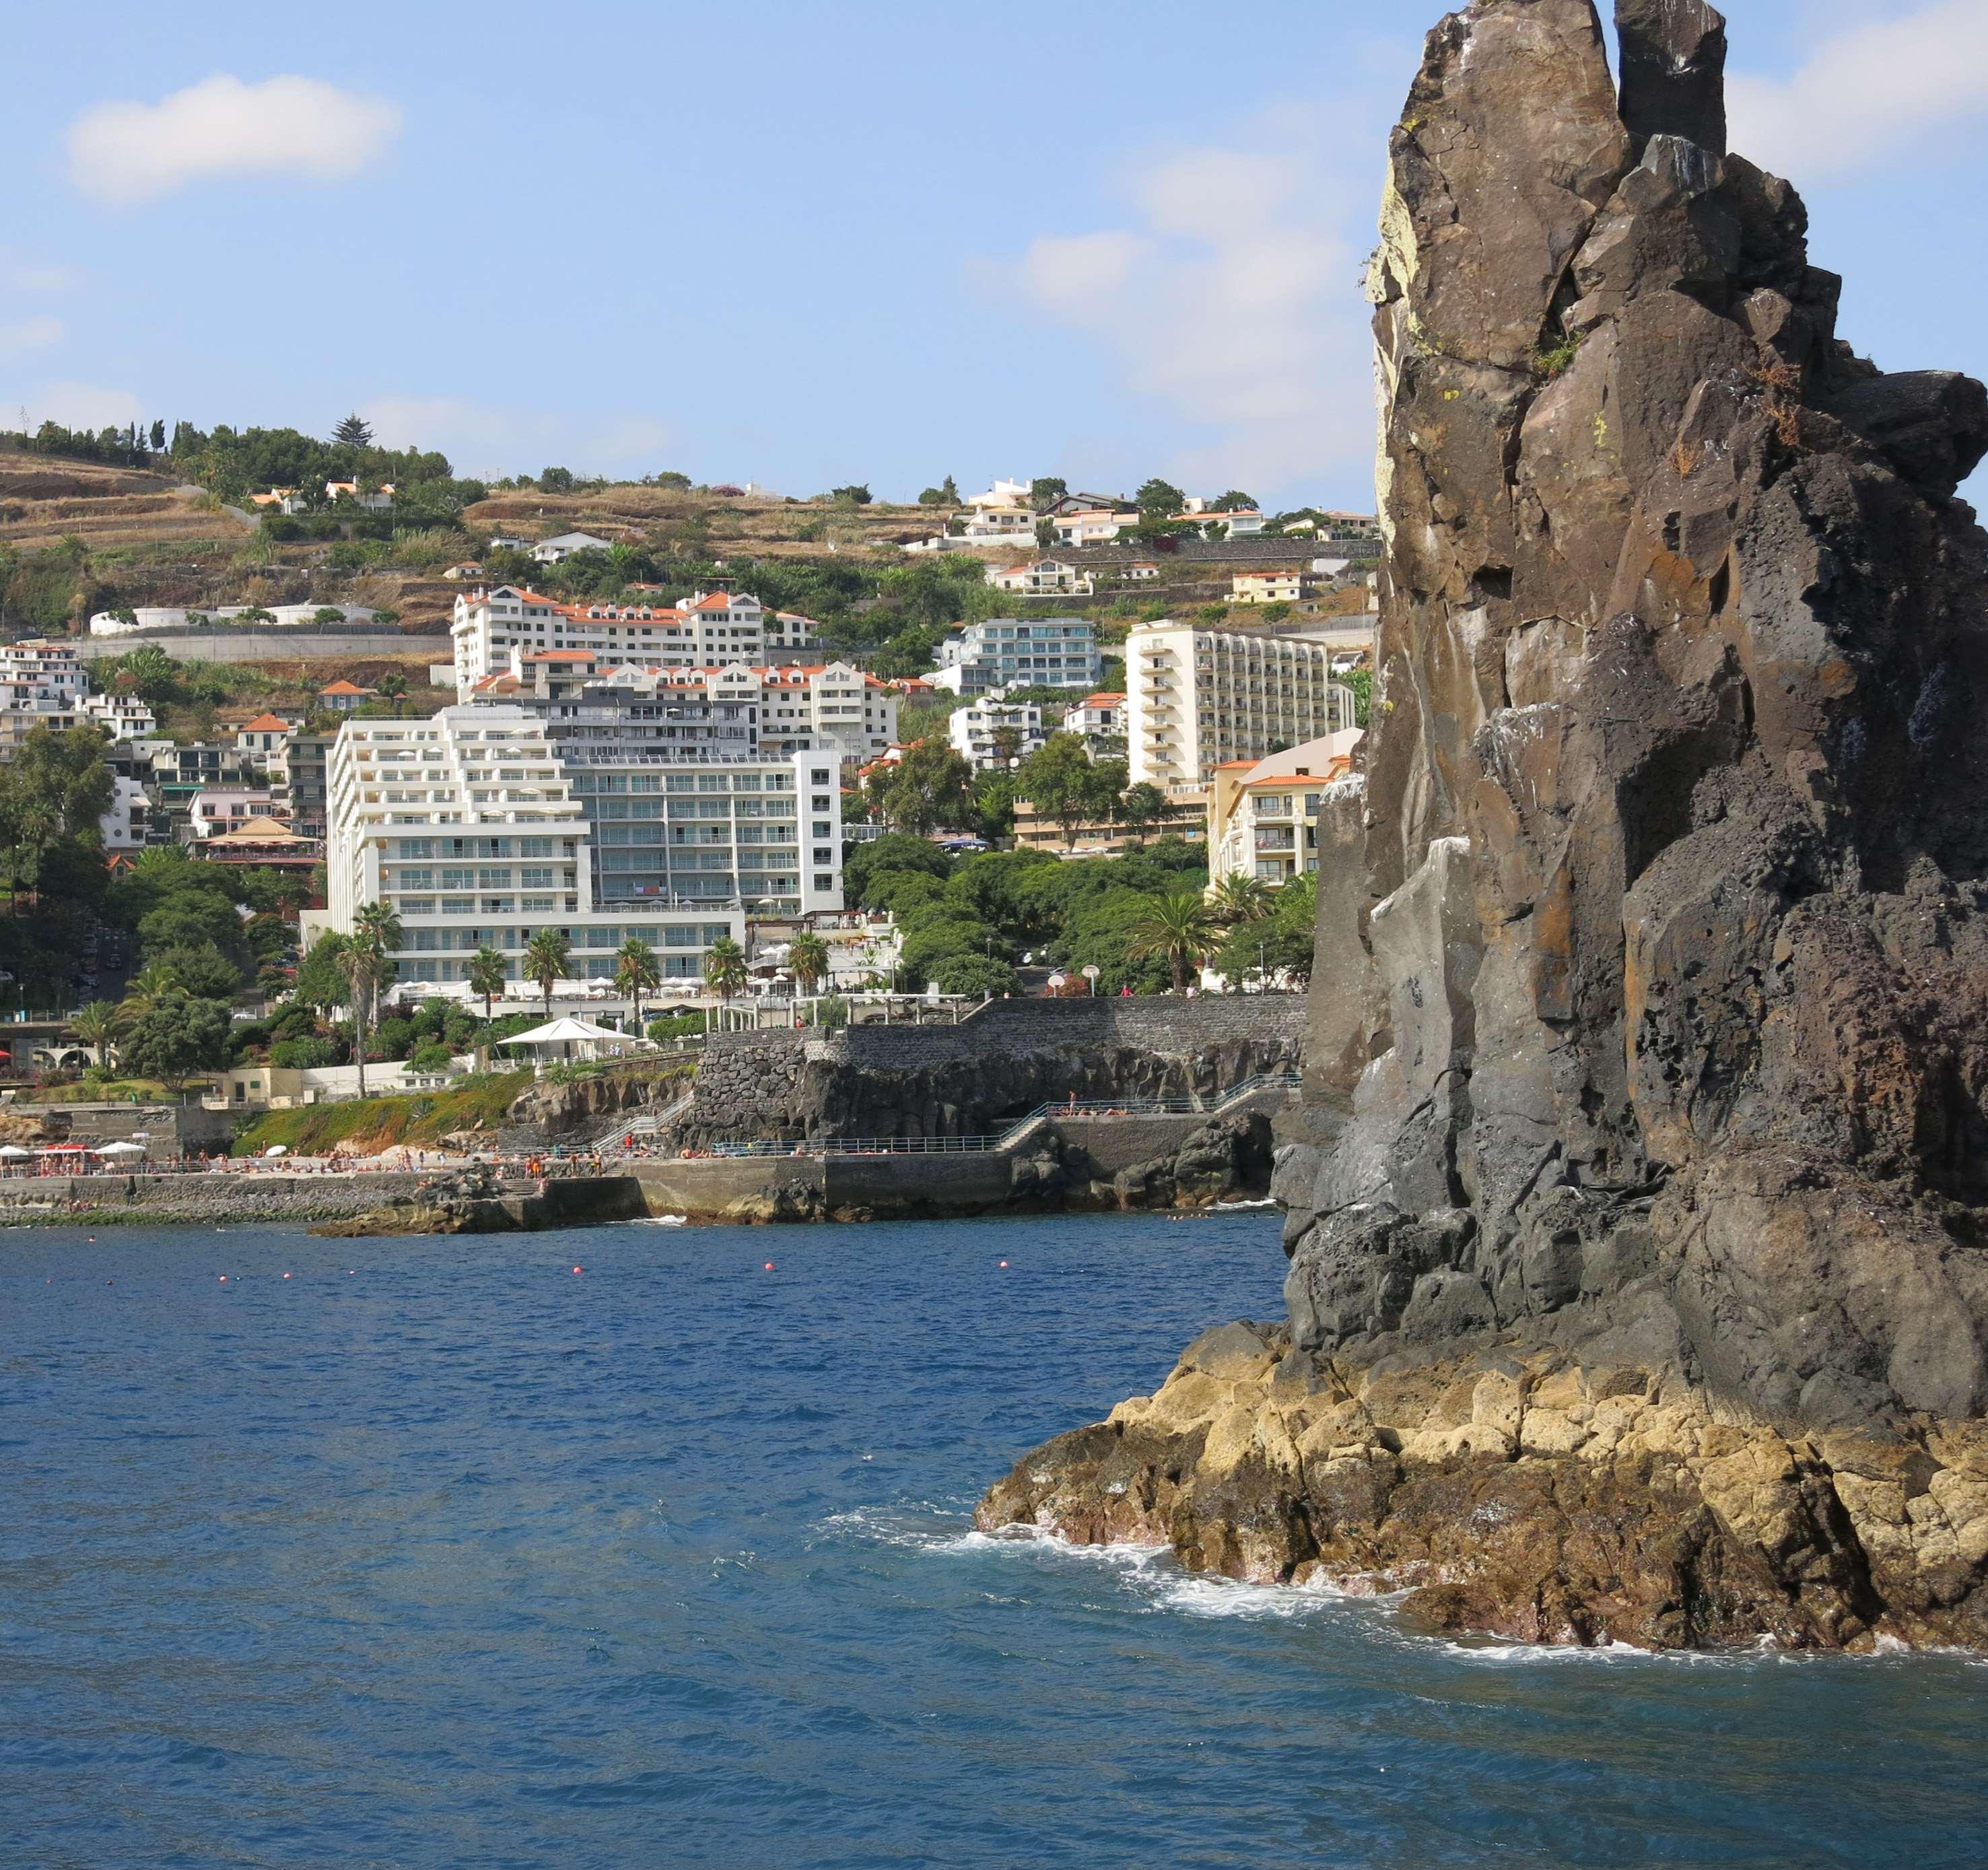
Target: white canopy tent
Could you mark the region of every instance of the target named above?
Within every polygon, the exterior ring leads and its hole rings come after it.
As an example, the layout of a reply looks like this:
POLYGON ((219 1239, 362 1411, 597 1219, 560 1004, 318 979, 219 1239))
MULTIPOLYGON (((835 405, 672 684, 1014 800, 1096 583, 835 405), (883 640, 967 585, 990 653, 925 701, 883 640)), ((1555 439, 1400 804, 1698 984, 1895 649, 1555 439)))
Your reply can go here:
POLYGON ((147 1154, 144 1145, 134 1141, 119 1140, 103 1146, 97 1152, 101 1157, 142 1157, 147 1154))
POLYGON ((553 1059, 590 1059, 659 1049, 651 1041, 629 1034, 617 1032, 572 1016, 562 1016, 541 1027, 496 1042, 501 1048, 529 1047, 537 1054, 540 1063, 553 1059))

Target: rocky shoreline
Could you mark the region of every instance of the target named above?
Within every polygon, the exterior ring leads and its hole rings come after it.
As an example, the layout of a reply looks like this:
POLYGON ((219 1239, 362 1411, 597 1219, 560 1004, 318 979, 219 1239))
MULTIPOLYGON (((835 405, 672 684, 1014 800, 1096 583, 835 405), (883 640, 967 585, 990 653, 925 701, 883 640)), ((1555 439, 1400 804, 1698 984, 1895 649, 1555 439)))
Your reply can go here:
POLYGON ((1537 1643, 1668 1650, 1755 1647, 1868 1651, 1888 1640, 1913 1647, 1988 1647, 1988 1598, 1973 1587, 1988 1554, 1988 1432, 1980 1423, 1916 1422, 1903 1438, 1773 1427, 1633 1367, 1585 1367, 1557 1353, 1509 1347, 1408 1368, 1318 1366, 1291 1350, 1287 1330, 1236 1323, 1198 1340, 1157 1394, 1121 1403, 1104 1423, 1067 1434, 1026 1458, 979 1505, 975 1523, 990 1534, 1023 1526, 1085 1544, 1131 1543, 1169 1549, 1186 1567, 1264 1585, 1324 1581, 1361 1594, 1407 1592, 1401 1614, 1423 1628, 1537 1643))

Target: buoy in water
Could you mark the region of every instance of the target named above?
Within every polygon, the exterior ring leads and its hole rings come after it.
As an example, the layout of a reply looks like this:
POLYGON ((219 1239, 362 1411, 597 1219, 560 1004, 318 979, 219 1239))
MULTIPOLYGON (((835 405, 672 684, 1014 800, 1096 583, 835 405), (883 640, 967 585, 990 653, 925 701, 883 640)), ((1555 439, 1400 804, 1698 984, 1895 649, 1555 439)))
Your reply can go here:
POLYGON ((583 1272, 581 1266, 576 1265, 571 1269, 573 1273, 576 1275, 583 1272))
POLYGON ((1007 1269, 1009 1263, 1005 1259, 999 1262, 999 1267, 1002 1269, 1007 1269))
POLYGON ((775 1269, 775 1263, 771 1262, 764 1262, 764 1269, 769 1272, 775 1269))

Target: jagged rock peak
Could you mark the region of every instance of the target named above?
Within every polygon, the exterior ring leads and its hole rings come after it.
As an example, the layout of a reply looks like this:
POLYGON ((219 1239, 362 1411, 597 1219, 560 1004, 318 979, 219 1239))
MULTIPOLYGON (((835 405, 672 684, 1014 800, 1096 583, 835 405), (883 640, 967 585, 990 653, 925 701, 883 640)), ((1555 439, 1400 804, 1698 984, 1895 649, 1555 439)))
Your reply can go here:
POLYGON ((1621 116, 1638 154, 1652 135, 1679 137, 1717 156, 1727 153, 1724 71, 1727 49, 1726 19, 1702 0, 1617 0, 1616 19, 1621 61, 1621 116))

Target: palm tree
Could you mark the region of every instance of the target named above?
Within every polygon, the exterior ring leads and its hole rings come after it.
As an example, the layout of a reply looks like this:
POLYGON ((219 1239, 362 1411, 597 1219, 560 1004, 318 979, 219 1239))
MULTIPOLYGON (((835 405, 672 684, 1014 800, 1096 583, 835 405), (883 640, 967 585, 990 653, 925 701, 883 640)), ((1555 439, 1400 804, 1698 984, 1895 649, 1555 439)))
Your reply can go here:
POLYGON ((821 981, 831 971, 829 950, 819 936, 809 933, 797 937, 789 947, 789 966, 806 994, 813 995, 821 981))
POLYGON ((1225 876, 1211 893, 1208 902, 1216 921, 1231 927, 1263 919, 1272 913, 1275 903, 1274 893, 1266 881, 1238 874, 1225 876))
POLYGON ((544 927, 531 936, 524 954, 523 974, 539 987, 547 1018, 551 1017, 553 986, 568 974, 571 964, 571 944, 566 934, 556 929, 544 927))
POLYGON ((654 949, 647 942, 632 936, 626 940, 617 955, 616 988, 632 998, 636 1032, 643 1032, 642 1008, 644 996, 661 987, 660 970, 654 949))
POLYGON ((390 957, 402 947, 404 937, 401 920, 388 904, 377 901, 361 904, 354 913, 353 931, 345 951, 340 958, 341 969, 352 988, 359 1093, 362 1099, 366 1096, 365 1073, 366 1038, 369 1024, 376 1022, 379 989, 393 978, 395 966, 390 957))
POLYGON ((707 985, 718 991, 722 999, 727 1001, 747 984, 749 971, 746 954, 738 943, 728 936, 719 937, 712 946, 705 957, 705 975, 707 985))
POLYGON ((70 1021, 69 1029, 78 1041, 94 1052, 98 1065, 107 1065, 114 1056, 114 1042, 126 1026, 122 1010, 117 1004, 104 1000, 86 1004, 70 1021))
POLYGON ((169 964, 154 961, 128 981, 126 995, 120 1009, 127 1029, 162 1008, 188 998, 175 971, 169 964))
POLYGON ((485 999, 486 1025, 492 1020, 494 998, 503 991, 507 982, 506 965, 502 954, 486 943, 478 948, 468 964, 465 978, 472 991, 485 999))
POLYGON ((362 1100, 367 1095, 365 1070, 367 1011, 379 981, 380 960, 368 944, 356 938, 350 940, 337 957, 339 967, 347 983, 350 994, 354 1029, 353 1055, 357 1066, 358 1093, 362 1100))
POLYGON ((1129 929, 1128 957, 1137 960, 1158 955, 1165 958, 1171 968, 1176 991, 1184 991, 1188 984, 1188 969, 1204 954, 1213 939, 1216 925, 1207 900, 1197 891, 1188 889, 1152 899, 1149 911, 1129 929))

